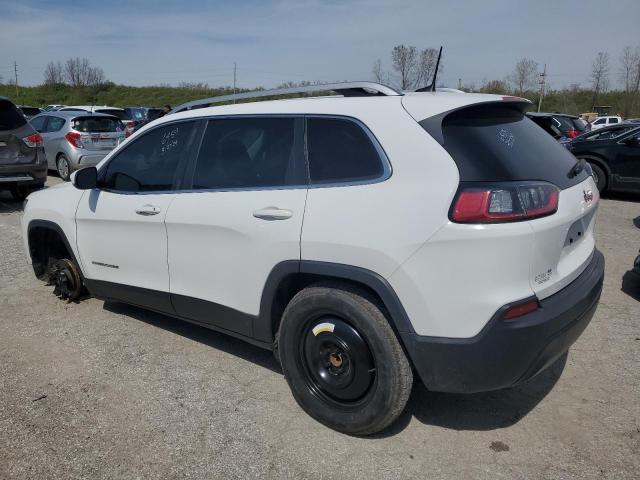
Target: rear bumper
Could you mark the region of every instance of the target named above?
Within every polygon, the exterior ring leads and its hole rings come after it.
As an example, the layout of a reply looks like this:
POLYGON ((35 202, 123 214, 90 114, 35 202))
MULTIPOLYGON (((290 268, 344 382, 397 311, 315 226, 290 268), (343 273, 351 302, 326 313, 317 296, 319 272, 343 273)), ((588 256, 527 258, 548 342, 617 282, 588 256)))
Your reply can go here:
POLYGON ((18 184, 21 185, 29 185, 45 183, 47 178, 47 165, 44 163, 21 164, 11 165, 0 165, 0 188, 7 187, 18 184))
POLYGON ((604 274, 604 256, 596 249, 591 262, 579 277, 559 292, 540 301, 541 308, 534 312, 510 321, 502 320, 502 309, 496 313, 479 334, 471 338, 449 338, 420 336, 414 333, 401 333, 406 348, 421 379, 429 390, 456 393, 469 393, 499 389, 512 386, 530 379, 553 363, 574 343, 589 323, 596 309, 602 289, 604 274))

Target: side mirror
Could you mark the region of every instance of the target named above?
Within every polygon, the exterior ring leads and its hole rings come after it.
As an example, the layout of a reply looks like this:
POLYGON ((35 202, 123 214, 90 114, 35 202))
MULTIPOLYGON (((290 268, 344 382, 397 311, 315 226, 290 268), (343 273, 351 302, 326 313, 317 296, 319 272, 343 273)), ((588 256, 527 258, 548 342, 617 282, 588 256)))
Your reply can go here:
POLYGON ((86 190, 93 189, 97 187, 97 168, 92 166, 81 169, 75 172, 71 176, 71 181, 73 185, 77 188, 81 190, 86 190))

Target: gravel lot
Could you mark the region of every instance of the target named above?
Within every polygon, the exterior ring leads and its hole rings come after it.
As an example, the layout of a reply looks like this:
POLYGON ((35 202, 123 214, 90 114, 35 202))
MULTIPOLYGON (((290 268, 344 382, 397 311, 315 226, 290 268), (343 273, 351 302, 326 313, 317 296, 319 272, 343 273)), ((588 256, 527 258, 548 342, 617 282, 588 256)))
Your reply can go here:
POLYGON ((640 197, 616 197, 601 201, 596 237, 607 262, 604 292, 594 320, 566 357, 530 383, 510 390, 465 396, 434 394, 417 385, 404 416, 391 430, 372 438, 354 438, 331 431, 311 419, 297 406, 271 353, 220 334, 128 306, 91 299, 75 304, 62 303, 51 294, 51 288, 36 280, 24 257, 19 227, 21 203, 13 202, 7 192, 0 195, 0 479, 233 478, 428 478, 639 478, 640 462, 640 286, 622 281, 640 246, 640 197))

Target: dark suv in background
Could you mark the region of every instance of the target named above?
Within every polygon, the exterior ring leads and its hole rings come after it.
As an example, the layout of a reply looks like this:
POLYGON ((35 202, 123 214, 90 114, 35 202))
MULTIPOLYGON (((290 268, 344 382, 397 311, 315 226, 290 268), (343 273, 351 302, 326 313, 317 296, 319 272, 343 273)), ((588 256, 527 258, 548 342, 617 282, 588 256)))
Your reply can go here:
POLYGON ((571 139, 577 137, 582 134, 587 132, 587 122, 581 119, 577 116, 557 113, 531 112, 525 113, 529 118, 555 138, 559 140, 566 139, 571 139))
POLYGON ((39 133, 29 124, 24 116, 13 103, 6 98, 0 96, 0 189, 9 189, 16 200, 23 199, 32 190, 43 187, 47 178, 47 169, 43 147, 43 140, 39 133))

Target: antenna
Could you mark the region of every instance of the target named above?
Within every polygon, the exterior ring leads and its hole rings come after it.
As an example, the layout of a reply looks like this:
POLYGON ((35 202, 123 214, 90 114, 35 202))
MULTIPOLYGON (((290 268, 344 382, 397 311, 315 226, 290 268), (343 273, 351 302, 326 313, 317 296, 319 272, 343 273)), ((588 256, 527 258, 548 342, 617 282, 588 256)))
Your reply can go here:
POLYGON ((439 66, 439 65, 441 58, 443 47, 441 46, 439 50, 432 81, 430 85, 416 89, 415 91, 418 92, 425 92, 429 91, 434 92, 436 91, 436 82, 439 66))

